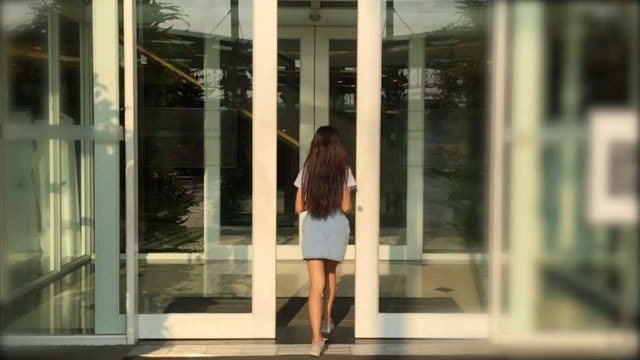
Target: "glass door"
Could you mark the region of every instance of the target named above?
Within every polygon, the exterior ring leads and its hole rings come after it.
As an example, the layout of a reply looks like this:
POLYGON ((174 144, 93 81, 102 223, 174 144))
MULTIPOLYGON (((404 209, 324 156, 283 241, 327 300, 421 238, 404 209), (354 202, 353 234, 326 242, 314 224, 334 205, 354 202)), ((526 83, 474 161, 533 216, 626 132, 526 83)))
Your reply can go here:
MULTIPOLYGON (((299 225, 303 222, 293 214, 295 195, 295 189, 292 185, 293 180, 303 164, 315 130, 321 126, 330 125, 338 129, 346 144, 352 169, 356 174, 356 92, 357 56, 356 26, 279 26, 279 90, 278 137, 279 141, 278 214, 278 260, 301 260, 300 240, 301 234, 299 225)), ((409 236, 416 241, 406 241, 405 231, 392 221, 382 229, 380 255, 383 260, 421 259, 421 245, 417 236, 409 236)), ((351 235, 345 259, 355 260, 355 211, 347 215, 351 225, 351 235)), ((391 117, 385 124, 385 137, 402 136, 406 144, 407 134, 392 133, 395 119, 391 117)), ((398 196, 384 188, 382 198, 385 206, 392 209, 398 196)), ((401 214, 388 209, 392 218, 406 215, 404 208, 401 214)), ((393 149, 385 147, 384 156, 392 153, 393 149)), ((396 110, 390 108, 386 114, 392 114, 396 110)), ((408 194, 404 194, 412 199, 414 194, 408 194)), ((358 193, 353 193, 354 203, 358 193)), ((396 146, 395 142, 384 145, 396 146)), ((388 175, 393 178, 391 168, 388 175)), ((405 157, 408 149, 403 149, 405 157)), ((390 158, 391 163, 398 159, 390 158)))
POLYGON ((488 336, 487 294, 488 271, 484 221, 487 173, 486 137, 489 125, 488 110, 489 10, 486 2, 470 5, 436 1, 399 0, 362 5, 358 12, 372 23, 359 25, 359 43, 365 35, 372 43, 359 45, 359 54, 368 53, 358 63, 358 113, 364 134, 358 134, 358 166, 366 167, 357 173, 361 185, 357 204, 358 220, 368 224, 358 228, 358 239, 369 240, 358 244, 356 262, 363 270, 356 273, 356 337, 381 338, 483 338, 488 336), (378 92, 365 95, 360 89, 378 92), (373 100, 380 98, 379 108, 373 100))
MULTIPOLYGON (((278 154, 280 162, 278 172, 278 260, 302 260, 300 226, 303 214, 299 217, 294 214, 295 189, 292 184, 299 170, 303 165, 316 129, 321 126, 330 125, 336 127, 341 134, 349 152, 351 168, 355 171, 355 88, 356 66, 356 27, 280 26, 278 30, 279 46, 279 61, 278 154)), ((354 260, 355 226, 355 217, 352 213, 347 215, 353 228, 345 259, 354 260)))
POLYGON ((205 1, 175 0, 168 3, 139 1, 137 26, 138 42, 137 47, 139 175, 139 278, 138 283, 140 338, 273 338, 275 330, 274 296, 275 284, 275 137, 276 105, 267 94, 274 94, 276 49, 262 45, 276 39, 276 24, 268 19, 275 17, 276 1, 205 1))
MULTIPOLYGON (((290 344, 307 344, 309 340, 309 326, 307 301, 309 286, 309 281, 306 262, 302 260, 301 244, 304 240, 300 230, 304 214, 299 216, 294 213, 295 198, 297 190, 293 183, 305 160, 316 129, 324 125, 334 125, 340 132, 349 150, 351 166, 355 169, 355 101, 357 5, 355 1, 319 2, 278 1, 278 8, 278 194, 278 226, 276 306, 276 342, 290 344)), ((354 339, 354 244, 355 236, 353 212, 348 215, 352 227, 351 235, 345 260, 337 269, 337 288, 333 314, 337 327, 331 339, 337 343, 352 343, 354 339)))

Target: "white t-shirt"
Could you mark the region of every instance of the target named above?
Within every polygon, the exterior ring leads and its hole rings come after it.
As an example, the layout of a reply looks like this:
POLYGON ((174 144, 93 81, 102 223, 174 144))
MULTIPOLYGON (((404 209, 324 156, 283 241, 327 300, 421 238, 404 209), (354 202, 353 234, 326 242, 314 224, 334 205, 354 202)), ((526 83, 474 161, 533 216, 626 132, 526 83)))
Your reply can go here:
MULTIPOLYGON (((350 167, 348 169, 347 180, 347 184, 346 184, 351 190, 355 189, 357 185, 354 176, 350 167)), ((294 184, 297 188, 301 188, 302 184, 303 171, 301 170, 298 174, 295 180, 294 184)))

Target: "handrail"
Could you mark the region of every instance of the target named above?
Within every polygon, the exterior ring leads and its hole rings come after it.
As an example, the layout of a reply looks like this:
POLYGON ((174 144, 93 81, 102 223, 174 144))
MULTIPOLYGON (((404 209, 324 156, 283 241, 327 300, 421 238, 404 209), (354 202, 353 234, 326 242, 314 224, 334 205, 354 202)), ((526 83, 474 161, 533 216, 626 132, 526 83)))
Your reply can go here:
POLYGON ((31 292, 39 290, 51 284, 78 269, 91 262, 91 258, 89 255, 83 255, 62 266, 59 271, 52 271, 28 283, 17 290, 12 292, 5 300, 0 303, 0 307, 4 307, 16 301, 31 292))

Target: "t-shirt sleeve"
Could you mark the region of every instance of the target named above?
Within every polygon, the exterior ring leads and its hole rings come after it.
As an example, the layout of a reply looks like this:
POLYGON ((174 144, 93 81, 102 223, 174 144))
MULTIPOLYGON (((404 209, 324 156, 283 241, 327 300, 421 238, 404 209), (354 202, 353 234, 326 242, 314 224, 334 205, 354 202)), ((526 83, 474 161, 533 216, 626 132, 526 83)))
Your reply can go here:
POLYGON ((300 171, 297 176, 294 182, 294 186, 298 187, 296 188, 301 188, 302 184, 302 171, 300 171))
POLYGON ((357 184, 353 174, 351 168, 348 169, 347 183, 347 187, 351 189, 355 189, 357 186, 357 184))

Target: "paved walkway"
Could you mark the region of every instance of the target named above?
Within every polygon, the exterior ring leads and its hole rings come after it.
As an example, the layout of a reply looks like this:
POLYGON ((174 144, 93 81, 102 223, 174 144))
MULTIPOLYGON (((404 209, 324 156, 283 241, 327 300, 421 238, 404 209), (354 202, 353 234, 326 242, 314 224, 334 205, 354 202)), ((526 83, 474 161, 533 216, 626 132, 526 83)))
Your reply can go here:
MULTIPOLYGON (((262 359, 274 357, 289 359, 309 359, 310 346, 305 344, 276 344, 258 341, 240 340, 184 340, 182 341, 143 341, 134 346, 57 346, 11 347, 3 349, 2 359, 28 360, 35 359, 60 360, 110 360, 133 359, 137 360, 150 359, 162 360, 192 358, 199 359, 231 359, 235 360, 252 359, 262 359)), ((477 358, 485 358, 495 355, 486 341, 462 340, 406 340, 366 341, 361 343, 351 344, 328 344, 322 359, 416 359, 420 358, 439 359, 443 356, 449 359, 454 355, 456 359, 477 358)))
MULTIPOLYGON (((3 348, 0 354, 0 359, 25 360, 43 359, 54 360, 177 360, 184 358, 210 360, 265 360, 276 357, 287 360, 312 359, 307 353, 310 347, 303 345, 282 345, 244 341, 208 341, 151 342, 146 341, 134 346, 119 345, 115 346, 48 346, 3 348)), ((486 342, 467 340, 418 340, 403 341, 367 342, 352 344, 330 344, 321 359, 330 360, 414 360, 493 359, 505 360, 510 359, 524 360, 529 359, 630 359, 634 357, 611 353, 607 357, 602 354, 550 352, 522 354, 513 357, 497 354, 486 342)))
MULTIPOLYGON (((128 353, 127 357, 138 358, 204 357, 224 356, 235 357, 260 356, 307 356, 311 346, 304 344, 264 344, 233 342, 224 343, 203 343, 197 344, 173 343, 158 343, 148 342, 139 344, 128 353)), ((324 352, 326 356, 372 356, 379 355, 397 357, 402 356, 450 356, 454 355, 461 356, 493 356, 497 354, 487 341, 463 340, 452 341, 448 340, 437 341, 429 340, 421 341, 389 342, 376 342, 349 344, 329 344, 324 352)))

